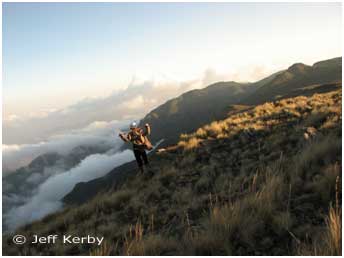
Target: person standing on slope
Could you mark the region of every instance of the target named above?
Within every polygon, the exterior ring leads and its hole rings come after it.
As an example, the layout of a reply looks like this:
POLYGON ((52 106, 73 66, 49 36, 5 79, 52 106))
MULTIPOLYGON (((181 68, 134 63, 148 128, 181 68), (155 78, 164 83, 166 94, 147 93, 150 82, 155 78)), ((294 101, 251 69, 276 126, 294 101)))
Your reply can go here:
POLYGON ((134 122, 130 124, 130 131, 126 134, 120 133, 119 136, 124 142, 131 142, 133 145, 133 151, 138 165, 141 173, 145 172, 143 171, 143 165, 147 166, 149 164, 147 156, 146 149, 148 150, 152 149, 152 146, 150 142, 147 137, 150 133, 151 131, 150 126, 149 124, 145 124, 145 130, 144 130, 139 127, 138 127, 136 122, 134 122))

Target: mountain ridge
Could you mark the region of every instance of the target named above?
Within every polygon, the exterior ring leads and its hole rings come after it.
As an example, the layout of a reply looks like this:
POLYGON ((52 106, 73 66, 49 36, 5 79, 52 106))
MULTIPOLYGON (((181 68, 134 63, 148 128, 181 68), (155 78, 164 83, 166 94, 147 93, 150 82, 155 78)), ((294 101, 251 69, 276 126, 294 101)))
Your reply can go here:
POLYGON ((295 90, 309 85, 341 82, 342 61, 342 57, 339 57, 317 62, 311 66, 305 65, 301 63, 296 63, 292 65, 286 70, 276 76, 273 80, 259 88, 244 100, 245 103, 254 104, 259 104, 267 101, 271 101, 287 97, 290 90, 295 90))

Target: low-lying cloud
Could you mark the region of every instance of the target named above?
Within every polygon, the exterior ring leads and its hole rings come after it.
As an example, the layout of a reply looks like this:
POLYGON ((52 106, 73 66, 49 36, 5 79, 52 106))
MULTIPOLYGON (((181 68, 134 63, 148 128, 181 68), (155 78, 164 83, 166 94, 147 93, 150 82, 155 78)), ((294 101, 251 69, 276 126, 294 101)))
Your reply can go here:
POLYGON ((96 121, 81 129, 72 130, 68 133, 52 136, 46 141, 34 144, 12 145, 3 145, 3 171, 7 172, 26 165, 40 155, 50 152, 56 152, 63 155, 68 154, 74 148, 78 146, 101 146, 105 148, 114 148, 119 145, 119 140, 117 136, 118 133, 122 127, 126 127, 129 123, 129 121, 112 121, 108 122, 104 121, 96 121))
POLYGON ((41 218, 48 214, 59 210, 63 205, 60 200, 69 192, 73 189, 74 185, 79 182, 85 182, 105 175, 113 168, 131 160, 134 158, 132 151, 127 150, 110 155, 108 154, 94 154, 87 157, 79 164, 75 167, 69 170, 51 177, 39 186, 36 194, 23 205, 12 209, 4 215, 6 225, 8 230, 13 230, 17 227, 41 218))
POLYGON ((96 98, 87 98, 75 104, 60 110, 53 110, 47 113, 43 116, 24 118, 17 117, 15 114, 3 120, 3 143, 7 145, 30 144, 45 141, 55 134, 66 134, 72 129, 82 128, 88 125, 94 121, 104 121, 108 122, 114 120, 120 121, 130 119, 137 120, 141 118, 154 108, 172 98, 192 89, 201 88, 215 82, 228 79, 228 76, 218 74, 214 71, 209 69, 198 79, 186 81, 176 81, 164 78, 156 78, 149 80, 141 81, 134 79, 126 89, 117 91, 108 97, 96 98))

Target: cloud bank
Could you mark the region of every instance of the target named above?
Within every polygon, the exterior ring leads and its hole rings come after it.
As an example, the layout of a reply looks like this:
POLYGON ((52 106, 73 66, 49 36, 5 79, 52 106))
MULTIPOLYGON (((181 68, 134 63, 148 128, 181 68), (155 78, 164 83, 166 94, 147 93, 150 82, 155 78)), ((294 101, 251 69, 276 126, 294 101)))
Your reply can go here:
POLYGON ((5 172, 13 170, 26 165, 40 155, 50 152, 56 152, 63 155, 67 154, 74 148, 78 146, 101 146, 105 148, 114 148, 119 145, 119 140, 117 136, 118 132, 129 124, 129 121, 112 121, 108 122, 104 121, 96 121, 79 130, 72 130, 68 133, 56 135, 51 137, 46 141, 34 144, 26 144, 20 145, 16 144, 12 145, 3 145, 3 171, 5 172))
MULTIPOLYGON (((22 118, 18 117, 14 114, 8 117, 3 120, 3 143, 7 145, 30 144, 45 141, 50 137, 57 134, 66 134, 72 129, 76 129, 83 128, 95 121, 103 121, 108 122, 114 120, 120 121, 131 119, 138 120, 148 113, 148 112, 169 99, 177 96, 189 90, 197 88, 202 88, 212 83, 223 80, 229 80, 228 76, 218 74, 213 70, 209 69, 198 79, 180 82, 162 76, 153 78, 149 80, 140 80, 135 77, 126 89, 117 91, 108 97, 100 98, 87 98, 82 100, 75 104, 60 110, 51 110, 43 115, 33 116, 26 118, 22 118)), ((5 147, 8 151, 17 147, 5 147)))
POLYGON ((36 194, 23 205, 12 209, 4 215, 6 225, 9 230, 13 230, 17 227, 41 218, 48 214, 56 211, 62 207, 61 199, 65 196, 65 194, 71 191, 76 183, 80 182, 84 182, 103 176, 108 173, 111 169, 131 160, 134 158, 132 151, 126 149, 125 151, 116 153, 111 155, 107 154, 94 154, 87 157, 77 166, 69 170, 51 177, 39 186, 36 194))

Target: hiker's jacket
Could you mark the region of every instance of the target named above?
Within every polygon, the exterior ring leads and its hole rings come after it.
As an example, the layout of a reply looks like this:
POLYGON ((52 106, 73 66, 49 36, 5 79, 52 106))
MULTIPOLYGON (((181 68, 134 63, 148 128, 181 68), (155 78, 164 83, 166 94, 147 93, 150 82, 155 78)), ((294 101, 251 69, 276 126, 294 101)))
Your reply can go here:
POLYGON ((146 148, 146 140, 147 140, 146 136, 150 135, 151 130, 149 125, 147 126, 145 126, 145 130, 144 130, 140 128, 136 128, 132 130, 126 135, 122 135, 121 137, 124 141, 128 142, 130 141, 133 145, 133 149, 136 150, 134 149, 142 150, 146 148))

